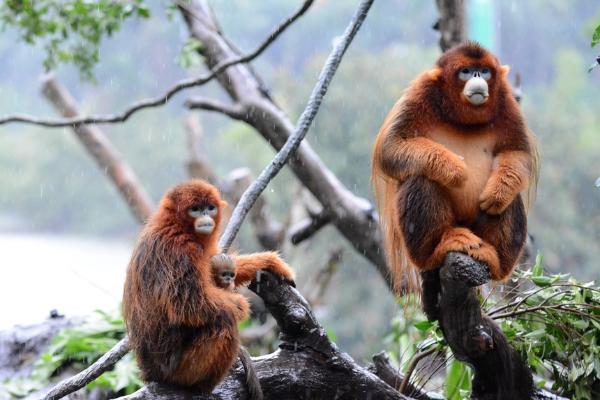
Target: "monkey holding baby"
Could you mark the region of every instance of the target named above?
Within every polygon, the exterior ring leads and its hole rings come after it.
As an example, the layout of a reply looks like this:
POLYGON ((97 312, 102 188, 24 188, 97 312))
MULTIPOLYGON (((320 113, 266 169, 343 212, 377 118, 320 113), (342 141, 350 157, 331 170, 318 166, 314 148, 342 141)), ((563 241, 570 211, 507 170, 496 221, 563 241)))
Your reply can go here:
POLYGON ((195 180, 175 186, 165 194, 157 210, 145 226, 139 238, 128 267, 123 298, 123 311, 131 348, 135 354, 143 380, 189 387, 204 393, 210 393, 226 375, 235 361, 240 349, 237 323, 248 317, 249 305, 246 298, 232 289, 251 281, 259 270, 268 270, 289 281, 293 281, 293 271, 273 252, 230 256, 218 255, 219 226, 223 209, 226 205, 215 187, 203 181, 195 180))

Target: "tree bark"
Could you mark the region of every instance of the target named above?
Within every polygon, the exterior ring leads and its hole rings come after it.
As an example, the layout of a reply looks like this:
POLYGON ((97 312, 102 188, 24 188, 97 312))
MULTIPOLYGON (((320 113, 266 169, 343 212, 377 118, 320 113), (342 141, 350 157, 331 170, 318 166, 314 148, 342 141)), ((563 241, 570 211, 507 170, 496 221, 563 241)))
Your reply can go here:
MULTIPOLYGON (((153 211, 154 206, 150 198, 143 188, 134 172, 122 158, 107 136, 97 127, 91 125, 74 125, 73 130, 79 140, 116 187, 128 205, 132 213, 140 223, 144 223, 150 216, 153 211)), ((78 106, 68 91, 53 77, 48 77, 43 84, 43 94, 63 117, 75 117, 79 116, 78 106)))
POLYGON ((443 52, 447 51, 448 49, 465 41, 466 39, 465 9, 464 0, 436 0, 436 4, 440 15, 440 17, 434 28, 440 32, 439 44, 443 52))
POLYGON ((439 302, 439 324, 455 357, 471 366, 474 371, 472 399, 531 399, 534 392, 532 375, 527 366, 520 356, 508 343, 499 326, 481 311, 479 297, 476 287, 490 280, 488 267, 475 261, 470 257, 461 253, 449 253, 439 273, 441 288, 439 302))

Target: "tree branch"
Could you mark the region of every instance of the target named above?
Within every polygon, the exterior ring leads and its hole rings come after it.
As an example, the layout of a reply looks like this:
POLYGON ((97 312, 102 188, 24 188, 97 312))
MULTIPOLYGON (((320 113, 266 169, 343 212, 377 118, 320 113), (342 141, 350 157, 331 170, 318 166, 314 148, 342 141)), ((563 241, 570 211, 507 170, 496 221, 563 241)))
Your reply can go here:
MULTIPOLYGON (((101 169, 114 184, 139 222, 144 223, 150 216, 154 209, 154 205, 140 183, 135 173, 123 159, 106 135, 97 126, 77 125, 72 127, 76 136, 101 169)), ((53 77, 48 77, 43 83, 43 93, 58 112, 67 117, 77 118, 79 113, 77 104, 68 91, 53 77)))
MULTIPOLYGON (((396 368, 391 363, 389 357, 386 353, 382 351, 372 357, 373 365, 369 367, 369 370, 373 372, 389 385, 397 389, 405 379, 405 376, 396 368)), ((408 382, 405 390, 410 397, 419 400, 430 400, 430 398, 425 391, 415 386, 412 383, 408 382)))
POLYGON ((198 109, 202 110, 219 112, 232 118, 239 120, 243 118, 244 109, 241 105, 237 104, 228 105, 217 100, 196 96, 191 98, 184 103, 187 108, 192 109, 198 109))
POLYGON ((292 244, 296 245, 310 238, 322 228, 331 222, 331 217, 328 212, 323 211, 315 215, 312 215, 296 224, 290 228, 290 240, 292 244))
POLYGON ((206 158, 203 151, 201 151, 201 143, 203 136, 202 128, 198 119, 195 115, 190 114, 185 118, 184 123, 189 153, 189 160, 187 164, 188 175, 192 178, 197 179, 203 179, 218 187, 220 186, 220 182, 213 169, 206 158))
POLYGON ((293 133, 271 162, 244 193, 240 201, 234 210, 229 223, 220 239, 219 245, 223 252, 227 251, 231 245, 246 215, 256 200, 271 180, 275 177, 298 147, 304 138, 320 107, 322 100, 337 69, 346 51, 362 24, 374 0, 364 0, 360 4, 349 25, 343 35, 336 45, 326 61, 319 77, 318 81, 311 94, 306 107, 299 119, 293 133))
MULTIPOLYGON (((87 124, 103 124, 124 122, 135 113, 141 110, 161 106, 165 104, 177 93, 185 89, 206 84, 228 68, 238 64, 250 62, 261 54, 290 26, 307 11, 315 0, 305 0, 302 6, 291 16, 273 30, 266 40, 262 43, 253 51, 244 56, 235 57, 221 62, 213 67, 210 72, 195 78, 187 79, 182 80, 176 83, 163 94, 155 97, 142 100, 132 104, 121 113, 81 117, 80 116, 61 119, 48 119, 22 114, 11 115, 0 118, 0 125, 17 122, 38 125, 48 127, 74 127, 87 124)), ((178 1, 177 5, 182 6, 178 1)))
POLYGON ((96 379, 105 372, 111 369, 113 365, 123 357, 129 350, 127 337, 121 340, 108 352, 89 367, 75 375, 61 382, 44 395, 43 400, 57 400, 84 387, 89 383, 96 379))
MULTIPOLYGON (((392 286, 383 249, 381 233, 377 215, 372 204, 365 199, 356 196, 344 186, 327 167, 305 139, 288 161, 288 166, 301 182, 331 215, 331 222, 346 239, 351 243, 358 253, 368 259, 375 267, 388 286, 392 286)), ((229 69, 219 76, 219 81, 234 102, 241 104, 245 109, 242 120, 251 126, 264 137, 267 142, 277 150, 281 149, 287 140, 294 132, 295 128, 283 111, 261 89, 261 84, 244 64, 229 69)), ((208 67, 218 64, 222 60, 231 58, 235 51, 221 32, 211 27, 219 24, 211 22, 206 24, 191 16, 186 16, 183 11, 191 36, 205 44, 203 55, 208 67)), ((192 3, 196 13, 200 13, 207 8, 205 0, 198 0, 192 3)), ((208 12, 202 16, 204 20, 210 20, 215 17, 208 12)))
MULTIPOLYGON (((250 220, 254 230, 255 235, 258 241, 264 249, 273 251, 280 250, 285 234, 284 226, 280 223, 269 213, 265 196, 260 195, 257 199, 254 205, 250 210, 250 220)), ((223 185, 226 189, 228 196, 232 203, 237 205, 240 201, 243 194, 250 186, 254 180, 250 170, 247 168, 239 168, 230 172, 227 176, 223 185)))

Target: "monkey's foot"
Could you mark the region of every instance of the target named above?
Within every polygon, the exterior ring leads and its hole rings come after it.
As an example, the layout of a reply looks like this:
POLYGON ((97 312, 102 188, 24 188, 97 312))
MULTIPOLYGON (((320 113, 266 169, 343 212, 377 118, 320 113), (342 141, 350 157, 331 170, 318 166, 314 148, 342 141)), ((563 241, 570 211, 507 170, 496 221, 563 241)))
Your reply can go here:
POLYGON ((442 265, 447 254, 451 252, 458 252, 466 254, 475 260, 487 265, 491 273, 492 278, 495 280, 501 279, 499 259, 495 248, 490 245, 466 228, 458 227, 454 227, 445 232, 433 255, 432 262, 435 267, 442 265))
POLYGON ((446 254, 453 251, 460 252, 471 255, 470 253, 480 248, 483 243, 483 240, 471 232, 469 229, 460 227, 455 227, 447 230, 442 237, 427 265, 428 269, 432 269, 437 268, 442 265, 446 254))

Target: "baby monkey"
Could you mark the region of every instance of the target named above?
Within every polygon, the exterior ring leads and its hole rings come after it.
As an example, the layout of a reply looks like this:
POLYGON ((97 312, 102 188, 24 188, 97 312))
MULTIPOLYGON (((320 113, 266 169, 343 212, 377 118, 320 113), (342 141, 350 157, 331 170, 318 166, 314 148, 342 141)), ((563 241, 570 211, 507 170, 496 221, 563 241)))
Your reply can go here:
POLYGON ((231 291, 235 289, 236 266, 231 258, 223 253, 212 256, 210 260, 212 269, 213 279, 217 287, 231 291))
MULTIPOLYGON (((226 254, 221 253, 215 255, 210 258, 213 280, 216 286, 231 292, 235 291, 236 266, 232 259, 226 254)), ((251 356, 244 346, 240 346, 239 353, 240 360, 246 372, 247 387, 250 392, 250 398, 254 400, 263 400, 263 395, 259 380, 252 364, 251 356)))

